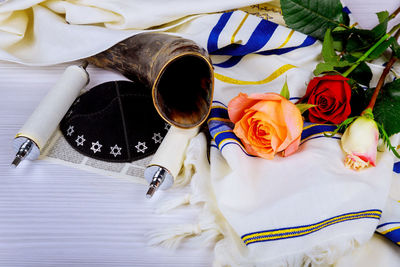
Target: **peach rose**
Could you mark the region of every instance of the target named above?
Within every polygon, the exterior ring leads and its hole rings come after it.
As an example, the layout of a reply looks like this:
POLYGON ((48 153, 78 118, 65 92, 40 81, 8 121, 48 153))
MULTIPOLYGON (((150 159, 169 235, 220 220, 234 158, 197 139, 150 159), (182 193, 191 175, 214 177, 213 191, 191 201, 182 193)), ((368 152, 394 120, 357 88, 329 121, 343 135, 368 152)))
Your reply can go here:
POLYGON ((279 152, 283 152, 283 156, 287 156, 295 152, 298 148, 303 127, 303 122, 301 114, 298 108, 287 99, 276 93, 254 94, 249 96, 244 93, 239 93, 239 95, 232 99, 228 106, 228 111, 230 120, 235 123, 234 132, 241 140, 248 153, 257 156, 267 159, 273 159, 275 154, 279 152))

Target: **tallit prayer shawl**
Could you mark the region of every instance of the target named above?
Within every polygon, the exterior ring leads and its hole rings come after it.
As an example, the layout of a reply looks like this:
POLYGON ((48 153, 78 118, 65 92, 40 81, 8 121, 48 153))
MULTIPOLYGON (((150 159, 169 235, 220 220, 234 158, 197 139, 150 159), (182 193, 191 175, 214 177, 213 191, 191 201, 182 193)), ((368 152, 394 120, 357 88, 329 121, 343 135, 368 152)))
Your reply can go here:
MULTIPOLYGON (((345 252, 370 239, 380 220, 388 196, 393 166, 393 157, 388 153, 380 153, 377 167, 357 172, 345 168, 343 162, 344 155, 340 146, 340 136, 329 138, 322 133, 334 131, 334 125, 305 124, 299 151, 288 157, 277 157, 270 161, 249 155, 233 132, 233 125, 228 118, 227 107, 230 100, 240 92, 248 93, 279 92, 286 78, 293 102, 305 94, 306 83, 313 77, 312 71, 319 59, 321 45, 312 38, 275 24, 240 12, 223 13, 210 32, 207 44, 208 51, 214 55, 229 55, 212 57, 215 68, 216 86, 212 110, 208 122, 212 139, 209 171, 202 168, 207 165, 198 158, 194 165, 197 173, 193 179, 203 179, 210 175, 209 190, 215 193, 205 203, 216 208, 231 227, 233 234, 226 230, 225 237, 216 247, 216 257, 221 265, 300 266, 309 264, 333 264, 345 252)), ((189 149, 188 158, 194 157, 189 149)), ((193 148, 194 153, 200 153, 193 148)))
MULTIPOLYGON (((192 194, 165 204, 165 209, 182 204, 203 204, 203 210, 199 224, 177 227, 153 234, 150 241, 175 246, 183 237, 200 234, 206 241, 215 242, 215 265, 250 266, 300 266, 333 264, 344 254, 355 247, 367 243, 375 230, 400 245, 400 225, 399 202, 388 200, 391 185, 394 159, 389 152, 378 153, 377 166, 357 172, 345 168, 343 162, 344 154, 340 146, 340 134, 328 139, 323 133, 334 131, 334 125, 305 124, 300 147, 295 154, 284 158, 277 155, 274 160, 266 160, 249 155, 233 132, 233 125, 228 118, 227 107, 230 100, 241 92, 249 94, 271 92, 279 93, 286 79, 293 103, 304 95, 307 83, 313 76, 312 71, 321 59, 321 43, 310 37, 274 23, 240 11, 185 17, 197 13, 212 12, 240 7, 240 1, 221 2, 211 1, 200 1, 188 6, 178 5, 166 15, 156 4, 149 8, 146 3, 136 5, 121 1, 10 1, 0 5, 0 59, 34 65, 52 64, 79 59, 95 54, 130 36, 153 26, 160 26, 155 30, 166 31, 191 39, 206 48, 211 55, 215 69, 215 92, 211 113, 207 122, 212 139, 210 151, 210 163, 207 159, 207 144, 204 134, 199 134, 189 145, 184 170, 195 170, 191 184, 192 194)), ((375 85, 383 66, 371 65, 374 75, 371 86, 375 85)), ((247 1, 247 5, 261 1, 247 1)), ((388 75, 388 81, 395 77, 388 75)))

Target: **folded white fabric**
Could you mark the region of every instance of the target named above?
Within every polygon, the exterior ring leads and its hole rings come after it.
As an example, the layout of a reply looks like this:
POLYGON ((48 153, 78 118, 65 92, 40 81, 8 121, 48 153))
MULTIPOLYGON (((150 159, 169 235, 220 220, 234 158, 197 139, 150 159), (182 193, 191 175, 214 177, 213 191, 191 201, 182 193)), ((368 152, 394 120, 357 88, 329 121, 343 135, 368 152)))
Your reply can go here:
POLYGON ((189 1, 175 0, 166 2, 155 0, 147 1, 99 0, 69 0, 65 1, 57 0, 20 0, 0 2, 0 60, 11 61, 31 65, 48 65, 71 61, 87 57, 103 51, 121 40, 145 30, 164 31, 188 20, 193 19, 196 15, 232 9, 268 1, 256 0, 240 1, 242 0, 218 1, 209 0, 199 1, 189 1))
POLYGON ((342 254, 357 244, 365 243, 372 235, 376 228, 387 197, 391 177, 392 157, 387 154, 382 155, 376 168, 372 168, 363 172, 354 172, 343 167, 343 157, 338 140, 323 138, 309 140, 302 145, 299 152, 286 158, 277 158, 270 162, 257 158, 251 158, 243 153, 242 149, 234 143, 224 146, 221 156, 216 148, 212 149, 211 160, 211 171, 212 183, 219 209, 248 248, 246 252, 250 262, 265 264, 271 262, 278 263, 293 262, 295 267, 308 259, 314 263, 326 263, 331 264, 342 254))

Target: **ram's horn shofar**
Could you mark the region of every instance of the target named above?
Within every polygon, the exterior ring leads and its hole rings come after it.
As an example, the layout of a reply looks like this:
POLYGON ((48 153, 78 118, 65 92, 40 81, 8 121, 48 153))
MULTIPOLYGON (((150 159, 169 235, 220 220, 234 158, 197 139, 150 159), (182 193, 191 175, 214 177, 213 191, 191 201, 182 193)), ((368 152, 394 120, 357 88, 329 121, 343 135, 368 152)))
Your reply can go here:
POLYGON ((141 33, 125 40, 105 51, 89 58, 88 61, 96 66, 117 71, 133 81, 145 84, 151 91, 153 102, 159 114, 169 123, 181 128, 191 128, 200 125, 205 121, 209 114, 213 95, 214 77, 212 64, 207 52, 191 40, 163 33, 141 33))

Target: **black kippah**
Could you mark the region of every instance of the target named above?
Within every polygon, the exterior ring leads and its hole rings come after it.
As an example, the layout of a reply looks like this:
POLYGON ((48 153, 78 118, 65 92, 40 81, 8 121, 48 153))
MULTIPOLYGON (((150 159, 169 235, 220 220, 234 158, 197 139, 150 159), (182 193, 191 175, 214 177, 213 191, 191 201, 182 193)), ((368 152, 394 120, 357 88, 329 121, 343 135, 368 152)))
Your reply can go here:
POLYGON ((154 153, 157 149, 168 130, 169 126, 158 114, 153 104, 150 90, 139 83, 135 83, 127 81, 114 81, 104 83, 96 86, 76 99, 74 103, 63 119, 60 124, 60 128, 64 136, 70 145, 78 151, 85 155, 96 159, 115 162, 130 162, 145 157, 154 153))

